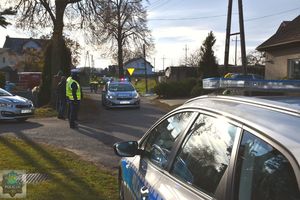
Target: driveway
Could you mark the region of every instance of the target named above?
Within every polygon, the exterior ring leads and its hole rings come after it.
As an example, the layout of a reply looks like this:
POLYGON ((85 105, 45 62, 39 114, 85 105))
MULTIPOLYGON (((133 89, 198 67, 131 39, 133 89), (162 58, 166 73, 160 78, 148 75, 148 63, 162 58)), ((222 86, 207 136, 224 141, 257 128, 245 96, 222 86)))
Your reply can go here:
POLYGON ((75 153, 84 159, 107 168, 115 168, 118 164, 119 158, 115 156, 112 147, 115 142, 131 140, 138 140, 150 127, 157 120, 166 113, 166 111, 156 106, 147 98, 142 98, 142 105, 140 109, 113 109, 107 110, 101 106, 101 95, 88 93, 88 98, 86 98, 82 101, 79 118, 79 128, 75 130, 69 128, 67 120, 60 120, 56 118, 51 118, 31 119, 24 123, 8 122, 0 122, 0 135, 12 135, 22 139, 27 139, 65 149, 75 153))

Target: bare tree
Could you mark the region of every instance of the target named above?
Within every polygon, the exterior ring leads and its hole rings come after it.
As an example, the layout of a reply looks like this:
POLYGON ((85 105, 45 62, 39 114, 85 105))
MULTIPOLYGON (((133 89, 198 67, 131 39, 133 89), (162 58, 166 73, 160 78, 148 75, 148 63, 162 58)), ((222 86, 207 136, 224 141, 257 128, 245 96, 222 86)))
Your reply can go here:
POLYGON ((4 27, 5 28, 9 25, 11 24, 6 20, 7 19, 3 16, 8 15, 15 15, 16 13, 16 11, 11 8, 7 8, 9 9, 6 9, 2 11, 0 11, 0 26, 4 27))
POLYGON ((201 48, 197 49, 193 52, 191 53, 187 56, 187 60, 185 60, 185 58, 180 61, 181 63, 181 65, 185 65, 191 67, 195 67, 199 66, 200 60, 201 58, 200 49, 201 48))
MULTIPOLYGON (((63 71, 67 76, 70 71, 70 66, 65 65, 70 65, 71 61, 66 61, 66 58, 71 59, 70 56, 66 56, 66 47, 63 35, 64 27, 83 28, 92 28, 96 17, 101 11, 101 4, 102 0, 17 0, 13 1, 9 0, 3 0, 0 4, 9 5, 18 11, 16 26, 35 32, 51 27, 52 31, 52 34, 50 43, 47 48, 51 48, 46 50, 47 54, 45 57, 45 64, 43 76, 43 84, 48 85, 45 89, 44 94, 50 93, 49 88, 53 93, 55 90, 55 84, 52 83, 52 77, 60 71, 63 71)), ((54 95, 51 95, 53 103, 53 99, 54 95)), ((43 86, 40 90, 44 90, 43 86)))
POLYGON ((101 7, 100 4, 101 0, 20 0, 16 1, 12 1, 15 3, 10 3, 18 12, 18 18, 17 26, 26 29, 33 31, 42 28, 47 28, 51 27, 53 31, 52 32, 51 40, 52 44, 52 56, 51 63, 52 75, 57 73, 60 69, 65 67, 61 65, 62 61, 61 54, 63 46, 63 32, 65 24, 69 27, 79 28, 91 26, 91 24, 96 20, 92 19, 97 15, 94 13, 100 12, 101 7), (67 20, 63 21, 65 17, 67 20))
POLYGON ((265 63, 265 54, 264 52, 260 52, 256 50, 252 51, 250 51, 247 56, 247 64, 252 65, 264 65, 265 63))
POLYGON ((123 65, 124 63, 124 56, 133 55, 138 49, 142 49, 142 45, 146 44, 147 48, 153 48, 153 43, 150 32, 147 26, 146 11, 141 2, 141 0, 106 0, 103 9, 105 11, 100 14, 103 29, 95 27, 94 35, 98 36, 98 40, 100 44, 105 44, 109 46, 108 51, 112 56, 112 58, 115 54, 118 61, 119 71, 119 75, 122 76, 124 75, 123 65))

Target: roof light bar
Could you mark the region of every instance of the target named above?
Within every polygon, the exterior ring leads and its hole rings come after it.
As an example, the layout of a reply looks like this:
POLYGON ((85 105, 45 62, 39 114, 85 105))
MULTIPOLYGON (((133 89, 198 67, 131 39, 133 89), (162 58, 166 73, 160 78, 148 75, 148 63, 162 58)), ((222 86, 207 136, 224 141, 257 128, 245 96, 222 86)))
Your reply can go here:
POLYGON ((205 78, 207 79, 203 79, 203 88, 206 89, 242 89, 256 91, 264 91, 268 90, 281 91, 287 91, 300 92, 300 80, 243 80, 239 79, 219 78, 205 78))

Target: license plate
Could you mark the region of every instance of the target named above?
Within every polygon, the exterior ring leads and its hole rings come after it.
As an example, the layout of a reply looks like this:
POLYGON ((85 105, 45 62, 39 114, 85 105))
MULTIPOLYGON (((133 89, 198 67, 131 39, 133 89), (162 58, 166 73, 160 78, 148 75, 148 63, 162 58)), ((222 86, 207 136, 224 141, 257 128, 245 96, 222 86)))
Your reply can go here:
POLYGON ((120 104, 130 104, 130 102, 128 101, 120 101, 120 104))
POLYGON ((27 113, 31 113, 33 111, 29 109, 25 109, 27 110, 21 110, 22 115, 23 114, 27 113))

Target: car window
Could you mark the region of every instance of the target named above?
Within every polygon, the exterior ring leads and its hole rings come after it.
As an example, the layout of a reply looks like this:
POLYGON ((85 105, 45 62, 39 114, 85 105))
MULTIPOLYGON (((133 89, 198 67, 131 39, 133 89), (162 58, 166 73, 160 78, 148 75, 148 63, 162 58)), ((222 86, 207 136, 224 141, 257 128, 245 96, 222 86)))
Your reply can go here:
POLYGON ((223 186, 226 178, 225 173, 229 164, 233 144, 237 133, 240 129, 233 125, 232 125, 221 119, 215 118, 201 114, 193 125, 176 158, 170 173, 188 184, 193 186, 211 196, 215 196, 219 187, 223 186))
POLYGON ((164 168, 166 165, 171 151, 174 144, 187 127, 188 124, 192 118, 194 112, 183 112, 174 115, 168 118, 163 121, 158 125, 150 132, 144 148, 147 156, 151 162, 160 167, 164 168))
POLYGON ((290 163, 283 154, 282 154, 276 149, 264 141, 258 138, 249 132, 245 131, 239 148, 236 178, 236 193, 235 199, 238 200, 288 200, 293 200, 300 199, 300 195, 295 175, 290 163))
POLYGON ((134 91, 134 87, 130 84, 117 83, 115 84, 109 84, 109 91, 117 92, 124 91, 134 91))

